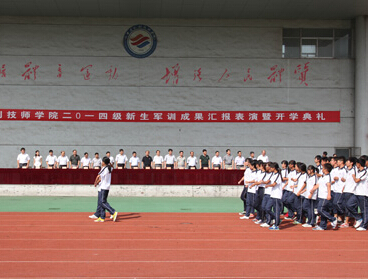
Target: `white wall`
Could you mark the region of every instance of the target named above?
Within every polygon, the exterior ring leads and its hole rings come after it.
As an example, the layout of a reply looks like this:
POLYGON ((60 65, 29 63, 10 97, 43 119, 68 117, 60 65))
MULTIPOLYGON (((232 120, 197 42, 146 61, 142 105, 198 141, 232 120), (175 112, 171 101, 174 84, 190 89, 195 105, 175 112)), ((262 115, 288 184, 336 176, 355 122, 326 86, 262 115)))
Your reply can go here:
POLYGON ((211 155, 217 150, 224 154, 226 148, 231 148, 234 153, 239 149, 246 155, 252 149, 258 154, 264 147, 272 160, 292 159, 312 163, 314 155, 325 150, 332 154, 335 147, 350 147, 354 145, 354 59, 281 59, 282 27, 350 28, 350 21, 266 21, 158 20, 140 19, 134 20, 106 19, 20 18, 1 17, 0 22, 0 65, 7 64, 7 78, 0 78, 0 107, 12 109, 135 110, 324 110, 341 111, 341 122, 313 124, 297 123, 246 123, 242 124, 222 123, 199 124, 191 123, 82 123, 52 122, 0 122, 0 167, 15 167, 20 147, 25 146, 29 155, 38 148, 45 157, 51 147, 57 155, 64 148, 69 156, 75 147, 81 155, 85 150, 91 154, 97 151, 103 154, 109 149, 115 155, 122 146, 129 155, 134 149, 141 156, 147 148, 151 150, 173 148, 176 155, 181 148, 187 155, 192 148, 198 155, 206 147, 211 155), (122 43, 124 33, 131 26, 138 23, 147 24, 155 31, 158 38, 157 48, 153 55, 145 59, 132 58, 126 52, 122 43), (180 64, 179 85, 167 84, 161 78, 165 73, 165 68, 176 64, 180 64), (304 64, 309 60, 308 87, 301 85, 293 71, 298 64, 304 64), (37 80, 25 81, 20 77, 28 60, 39 66, 37 80), (272 84, 266 79, 271 72, 270 67, 277 64, 285 69, 281 83, 272 84), (117 67, 119 75, 118 80, 108 81, 105 72, 110 66, 117 67), (85 81, 79 69, 89 64, 93 64, 91 80, 85 81), (193 81, 194 69, 202 68, 202 82, 193 81), (250 67, 254 81, 243 83, 245 72, 250 67), (231 74, 230 79, 217 82, 226 68, 231 74), (57 78, 57 67, 60 62, 63 70, 62 78, 57 78))

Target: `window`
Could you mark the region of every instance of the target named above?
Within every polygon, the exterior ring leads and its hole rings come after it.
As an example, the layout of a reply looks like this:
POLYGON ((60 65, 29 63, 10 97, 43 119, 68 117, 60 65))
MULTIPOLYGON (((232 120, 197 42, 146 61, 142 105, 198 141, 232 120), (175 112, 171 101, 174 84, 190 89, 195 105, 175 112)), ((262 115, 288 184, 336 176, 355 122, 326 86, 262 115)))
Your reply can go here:
POLYGON ((282 57, 286 58, 347 58, 351 57, 351 29, 304 29, 296 28, 294 29, 283 29, 283 34, 282 57))

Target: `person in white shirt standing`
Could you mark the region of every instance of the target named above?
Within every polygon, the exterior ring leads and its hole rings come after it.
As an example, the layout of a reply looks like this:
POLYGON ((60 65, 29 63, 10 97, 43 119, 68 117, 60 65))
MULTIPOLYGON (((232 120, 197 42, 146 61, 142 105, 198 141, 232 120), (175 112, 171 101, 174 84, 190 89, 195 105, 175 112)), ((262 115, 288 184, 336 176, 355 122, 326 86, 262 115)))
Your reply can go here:
POLYGON ((245 159, 242 155, 242 152, 240 151, 237 152, 238 156, 235 158, 234 162, 235 162, 236 169, 240 170, 241 169, 245 169, 244 165, 245 161, 245 159))
POLYGON ((176 162, 176 158, 173 154, 173 150, 171 149, 169 149, 167 154, 164 159, 164 168, 168 169, 171 168, 169 169, 174 169, 175 167, 176 162))
POLYGON ((198 162, 196 157, 194 156, 194 152, 192 151, 191 150, 190 155, 187 160, 187 163, 188 169, 194 169, 198 168, 196 166, 198 162))
POLYGON ((49 150, 49 154, 46 158, 46 162, 47 166, 48 169, 52 169, 56 168, 57 164, 57 157, 53 154, 53 150, 49 150))
POLYGON ((215 155, 212 159, 212 168, 215 169, 221 169, 222 159, 219 155, 219 151, 217 151, 216 150, 215 155))
POLYGON ((260 154, 257 159, 258 160, 262 160, 262 161, 267 163, 268 161, 269 163, 269 159, 267 155, 266 154, 266 150, 262 150, 261 156, 260 154))
POLYGON ((107 151, 106 153, 106 157, 107 157, 110 159, 110 163, 111 167, 114 167, 114 157, 112 156, 111 155, 110 151, 107 151))
POLYGON ((30 159, 29 155, 25 153, 25 148, 21 148, 21 153, 18 155, 17 160, 17 168, 29 168, 30 159))
POLYGON ((113 221, 115 222, 117 218, 118 212, 115 211, 107 201, 108 196, 111 184, 111 177, 112 167, 110 164, 110 160, 107 156, 102 159, 102 169, 99 173, 95 180, 94 186, 96 187, 98 184, 99 188, 98 189, 100 193, 99 198, 99 205, 98 209, 100 210, 97 220, 94 221, 97 222, 104 222, 105 220, 105 211, 108 211, 112 216, 113 221))
POLYGON ((122 149, 120 149, 119 152, 119 154, 117 154, 115 160, 116 164, 116 168, 118 169, 122 169, 126 168, 126 163, 128 160, 127 156, 124 154, 124 150, 122 149))
POLYGON ((137 155, 135 151, 133 151, 132 156, 129 161, 130 165, 130 168, 133 169, 139 169, 139 165, 140 161, 139 157, 137 157, 137 155))
POLYGON ((99 156, 99 153, 97 152, 96 151, 95 156, 92 160, 92 168, 95 169, 100 169, 102 164, 102 160, 99 156))
POLYGON ((157 169, 161 169, 163 166, 164 159, 163 158, 160 154, 160 150, 158 150, 157 149, 156 154, 153 159, 154 165, 156 170, 157 169))
POLYGON ((89 169, 91 166, 91 160, 88 156, 88 153, 86 152, 85 151, 84 156, 81 160, 80 162, 81 164, 81 168, 85 169, 89 169))
POLYGON ((42 168, 42 156, 40 154, 39 150, 36 150, 35 152, 35 156, 32 158, 34 159, 33 166, 35 169, 38 169, 42 168))
POLYGON ((69 159, 68 158, 65 154, 65 151, 62 151, 60 156, 59 156, 57 161, 58 165, 58 168, 64 169, 68 168, 69 163, 69 159))

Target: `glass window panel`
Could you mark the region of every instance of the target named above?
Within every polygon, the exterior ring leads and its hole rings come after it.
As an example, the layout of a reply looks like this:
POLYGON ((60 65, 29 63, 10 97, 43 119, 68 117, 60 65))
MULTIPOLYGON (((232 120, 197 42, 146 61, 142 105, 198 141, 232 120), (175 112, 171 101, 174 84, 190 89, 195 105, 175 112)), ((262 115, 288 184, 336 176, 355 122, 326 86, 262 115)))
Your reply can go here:
POLYGON ((333 29, 302 29, 302 37, 333 37, 333 29))
POLYGON ((318 42, 318 57, 333 57, 333 40, 319 39, 318 42))
POLYGON ((283 37, 300 37, 300 29, 298 28, 296 28, 291 29, 283 29, 283 37))
POLYGON ((315 39, 302 39, 302 43, 301 56, 302 58, 315 57, 317 56, 317 40, 315 39))
POLYGON ((283 56, 281 57, 288 58, 299 58, 300 54, 300 39, 298 38, 284 38, 283 41, 283 47, 282 52, 283 50, 283 56))
POLYGON ((334 57, 339 58, 349 58, 350 56, 350 39, 348 35, 344 36, 346 37, 337 38, 335 39, 334 44, 334 57))

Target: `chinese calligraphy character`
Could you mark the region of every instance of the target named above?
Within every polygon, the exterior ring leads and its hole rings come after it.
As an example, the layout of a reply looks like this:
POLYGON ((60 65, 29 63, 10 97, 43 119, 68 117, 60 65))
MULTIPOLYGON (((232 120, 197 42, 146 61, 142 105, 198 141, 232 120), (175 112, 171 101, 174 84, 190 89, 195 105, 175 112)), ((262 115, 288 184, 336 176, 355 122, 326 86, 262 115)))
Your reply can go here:
POLYGON ((58 71, 57 78, 61 78, 62 77, 62 73, 61 64, 58 64, 58 71))
POLYGON ((270 82, 271 83, 275 83, 277 78, 279 78, 279 82, 283 81, 282 80, 282 76, 281 78, 282 71, 283 73, 285 69, 283 68, 279 68, 281 69, 277 70, 278 65, 275 65, 270 68, 272 72, 273 71, 274 71, 268 78, 268 79, 270 82))
POLYGON ((42 118, 44 118, 44 112, 42 111, 38 111, 35 113, 35 117, 40 120, 42 118))
POLYGON ((24 119, 29 119, 30 117, 30 112, 28 111, 22 111, 21 114, 21 118, 24 119))
POLYGON ((140 120, 143 121, 150 120, 148 118, 148 114, 146 113, 141 113, 140 116, 140 120))
POLYGON ((258 120, 258 114, 256 113, 249 113, 249 120, 258 120))
POLYGON ((297 119, 298 119, 298 113, 290 113, 289 115, 289 119, 293 120, 293 121, 297 119))
POLYGON ((168 113, 167 115, 167 119, 170 120, 176 120, 176 113, 168 113))
POLYGON ((217 120, 216 115, 218 114, 216 113, 209 113, 208 116, 208 120, 213 121, 217 120))
POLYGON ((230 115, 230 113, 222 113, 221 118, 222 120, 226 121, 230 121, 231 120, 230 115))
POLYGON ((50 121, 52 119, 58 119, 58 112, 49 112, 49 117, 50 121))
POLYGON ((7 118, 10 119, 16 119, 16 112, 14 111, 8 111, 7 114, 7 118))
POLYGON ((197 69, 199 70, 194 70, 194 76, 193 81, 197 78, 198 78, 200 82, 202 80, 201 75, 201 68, 197 69))
POLYGON ((235 118, 235 119, 239 121, 240 120, 244 120, 244 114, 242 113, 236 113, 235 118))
POLYGON ((111 65, 111 68, 104 73, 109 74, 109 80, 108 78, 109 82, 111 79, 115 79, 116 80, 118 76, 117 72, 117 68, 115 67, 113 71, 112 67, 111 65))
POLYGON ((283 113, 276 113, 276 120, 281 120, 282 121, 285 116, 285 114, 283 113))
POLYGON ((165 83, 168 84, 170 80, 171 76, 173 78, 172 82, 174 83, 172 84, 178 84, 179 78, 178 71, 179 73, 180 67, 178 62, 175 66, 171 67, 173 69, 172 73, 166 66, 166 74, 160 79, 165 80, 165 83))
POLYGON ((195 113, 194 121, 195 120, 203 120, 203 114, 201 113, 195 113))
POLYGON ((190 114, 188 113, 184 113, 186 114, 181 114, 181 120, 188 120, 189 121, 190 120, 189 116, 190 118, 190 114))
POLYGON ((114 112, 112 118, 114 120, 122 120, 121 118, 121 116, 122 118, 121 113, 118 113, 114 112))
POLYGON ((271 120, 271 113, 262 113, 262 119, 265 120, 271 120))
POLYGON ((108 118, 108 114, 106 113, 99 113, 99 120, 104 120, 102 119, 107 120, 108 118))
POLYGON ((22 74, 22 77, 24 77, 24 80, 30 80, 31 78, 32 73, 33 75, 33 79, 36 80, 36 71, 39 67, 39 65, 35 65, 34 67, 31 67, 32 62, 27 62, 29 63, 25 64, 25 68, 29 68, 22 74))
POLYGON ((303 70, 301 65, 298 65, 296 69, 294 70, 294 74, 299 74, 299 76, 298 80, 302 81, 299 83, 301 84, 305 84, 303 85, 308 86, 308 83, 306 83, 306 77, 308 70, 309 72, 309 68, 308 64, 311 62, 308 62, 304 64, 304 66, 303 70))
POLYGON ((244 82, 247 82, 248 80, 248 78, 251 82, 253 78, 252 77, 250 74, 250 68, 248 68, 247 72, 247 76, 248 77, 244 78, 244 82))
POLYGON ((325 113, 317 113, 316 116, 318 120, 326 120, 323 115, 325 113))
POLYGON ((303 120, 312 120, 312 117, 310 113, 304 113, 303 118, 303 120))
POLYGON ((164 114, 160 113, 154 113, 154 119, 159 121, 159 120, 163 119, 163 116, 162 115, 164 114))
POLYGON ((129 111, 126 115, 126 119, 129 120, 135 120, 135 113, 129 113, 129 111))
POLYGON ((84 72, 82 71, 86 70, 86 73, 82 74, 84 75, 84 80, 90 80, 90 75, 91 75, 89 71, 89 68, 92 68, 92 65, 88 65, 88 66, 81 68, 80 72, 84 72))
POLYGON ((5 78, 6 76, 6 70, 5 66, 7 65, 3 64, 1 69, 0 72, 0 76, 5 78))
POLYGON ((219 83, 221 81, 224 76, 225 76, 225 79, 228 79, 230 76, 229 72, 227 75, 227 73, 228 69, 225 69, 225 71, 221 77, 218 81, 219 83), (226 77, 225 75, 226 73, 226 77))

